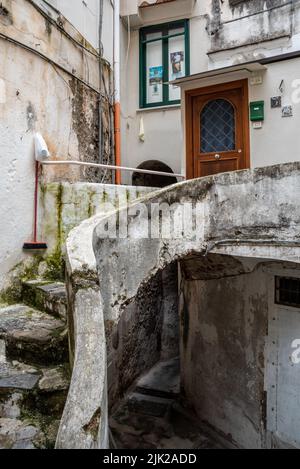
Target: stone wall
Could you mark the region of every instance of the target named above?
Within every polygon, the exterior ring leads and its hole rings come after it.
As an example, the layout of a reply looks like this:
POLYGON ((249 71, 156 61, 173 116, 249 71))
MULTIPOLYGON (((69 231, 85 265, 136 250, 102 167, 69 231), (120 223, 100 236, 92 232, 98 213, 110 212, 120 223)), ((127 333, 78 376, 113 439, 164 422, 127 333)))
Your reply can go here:
POLYGON ((162 276, 160 272, 143 288, 141 288, 133 302, 128 306, 126 306, 117 325, 114 324, 112 334, 109 329, 113 323, 106 321, 108 354, 108 385, 109 407, 115 405, 137 378, 150 368, 160 359, 162 344, 163 311, 163 293, 162 276))
MULTIPOLYGON (((274 279, 276 275, 291 275, 299 278, 299 264, 274 262, 212 254, 205 258, 184 259, 181 263, 182 273, 180 313, 181 317, 181 383, 187 405, 193 408, 199 418, 226 447, 257 449, 268 447, 270 431, 276 431, 277 424, 272 428, 273 415, 277 415, 277 399, 281 398, 282 389, 277 389, 277 381, 272 374, 275 365, 269 351, 271 347, 280 358, 277 364, 276 373, 287 366, 279 351, 279 346, 271 329, 276 328, 276 337, 283 333, 275 321, 275 312, 274 279)), ((280 447, 289 447, 282 439, 280 447)), ((273 447, 278 447, 279 435, 277 435, 277 443, 273 447)), ((285 357, 289 357, 290 353, 287 349, 285 357)), ((286 415, 287 426, 290 418, 286 415)))
POLYGON ((181 296, 181 362, 182 384, 188 405, 194 408, 200 420, 207 423, 223 436, 228 446, 251 448, 260 448, 264 446, 264 422, 266 406, 264 390, 264 360, 265 342, 268 326, 268 283, 260 265, 251 272, 233 273, 230 265, 235 261, 239 269, 243 270, 243 265, 241 261, 226 256, 210 255, 210 272, 200 271, 196 280, 194 269, 192 278, 185 274, 182 280, 181 296), (226 273, 226 263, 229 268, 226 273))
POLYGON ((108 352, 108 394, 110 407, 116 404, 138 377, 147 371, 160 360, 166 360, 179 356, 179 322, 178 299, 178 266, 176 262, 157 274, 146 285, 142 286, 133 301, 123 309, 119 322, 115 325, 112 321, 106 320, 106 333, 108 352))

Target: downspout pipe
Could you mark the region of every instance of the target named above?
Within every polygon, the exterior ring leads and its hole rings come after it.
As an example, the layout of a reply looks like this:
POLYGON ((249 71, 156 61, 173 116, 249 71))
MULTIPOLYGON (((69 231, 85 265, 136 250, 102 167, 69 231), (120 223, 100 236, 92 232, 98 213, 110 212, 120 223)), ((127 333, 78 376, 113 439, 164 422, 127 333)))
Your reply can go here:
MULTIPOLYGON (((115 166, 121 166, 121 119, 120 96, 120 0, 115 0, 114 3, 114 123, 115 145, 115 166)), ((121 183, 121 173, 118 169, 115 176, 115 183, 120 186, 121 183)))
POLYGON ((98 110, 99 114, 99 138, 98 142, 99 148, 99 163, 102 164, 103 162, 103 143, 102 120, 103 105, 102 100, 102 77, 103 69, 102 65, 103 53, 102 37, 103 25, 103 16, 104 0, 100 0, 99 5, 99 28, 98 32, 99 38, 98 37, 99 57, 99 106, 98 110))

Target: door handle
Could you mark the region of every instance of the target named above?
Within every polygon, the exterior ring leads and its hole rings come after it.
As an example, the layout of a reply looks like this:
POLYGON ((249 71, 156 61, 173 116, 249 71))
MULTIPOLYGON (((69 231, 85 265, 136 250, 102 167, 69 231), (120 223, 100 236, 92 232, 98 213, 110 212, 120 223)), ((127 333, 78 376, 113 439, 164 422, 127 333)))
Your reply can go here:
POLYGON ((215 154, 215 159, 219 160, 221 157, 221 155, 219 154, 215 154))

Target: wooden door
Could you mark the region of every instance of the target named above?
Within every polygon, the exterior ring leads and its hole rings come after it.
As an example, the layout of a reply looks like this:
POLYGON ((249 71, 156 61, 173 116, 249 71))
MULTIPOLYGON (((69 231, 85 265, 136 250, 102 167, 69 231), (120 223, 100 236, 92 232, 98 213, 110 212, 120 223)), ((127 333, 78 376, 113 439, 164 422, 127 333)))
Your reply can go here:
POLYGON ((218 173, 249 168, 249 129, 247 79, 236 82, 192 91, 187 98, 187 134, 187 141, 188 145, 187 152, 187 178, 194 178, 206 176, 218 173))
POLYGON ((300 363, 293 363, 293 352, 296 350, 293 347, 293 342, 300 339, 300 309, 276 305, 272 311, 270 318, 269 336, 270 348, 272 351, 272 360, 268 362, 268 371, 267 375, 269 379, 267 382, 269 401, 268 405, 267 426, 272 436, 271 447, 280 448, 285 443, 294 447, 300 449, 300 399, 299 395, 300 383, 300 363))

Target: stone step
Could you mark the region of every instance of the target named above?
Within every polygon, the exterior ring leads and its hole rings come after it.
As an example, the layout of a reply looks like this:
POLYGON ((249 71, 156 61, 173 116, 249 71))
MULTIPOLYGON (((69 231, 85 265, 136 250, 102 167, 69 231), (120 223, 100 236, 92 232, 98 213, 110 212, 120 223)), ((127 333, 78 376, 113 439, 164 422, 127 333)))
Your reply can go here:
POLYGON ((40 429, 36 426, 22 421, 17 419, 0 418, 0 449, 37 449, 38 441, 42 438, 42 433, 40 429))
POLYGON ((175 401, 171 401, 168 405, 164 405, 166 400, 145 395, 133 396, 132 394, 125 400, 121 401, 110 417, 109 423, 112 436, 112 442, 115 449, 183 449, 187 450, 202 449, 218 449, 225 448, 214 437, 191 411, 186 411, 175 401))
POLYGON ((23 302, 27 305, 48 313, 52 315, 66 320, 67 314, 67 302, 66 287, 64 283, 58 282, 50 282, 38 280, 33 280, 24 282, 22 288, 22 294, 23 302))
POLYGON ((37 411, 42 414, 56 416, 60 417, 63 410, 66 399, 70 381, 68 368, 67 365, 49 368, 40 368, 34 367, 18 362, 0 364, 0 416, 4 418, 19 418, 25 413, 37 411))
POLYGON ((127 398, 126 404, 130 412, 142 414, 155 417, 163 417, 167 415, 171 410, 174 400, 170 399, 142 394, 135 392, 129 394, 127 398))
POLYGON ((179 358, 178 357, 168 360, 159 362, 149 371, 137 381, 136 390, 138 393, 153 396, 168 398, 177 398, 180 393, 180 367, 179 358))
POLYGON ((5 418, 0 418, 0 449, 32 449, 30 450, 39 449, 54 449, 56 437, 57 433, 58 433, 59 421, 56 420, 52 421, 41 420, 37 413, 36 416, 31 416, 30 419, 24 420, 5 418))
POLYGON ((59 364, 68 362, 68 348, 67 331, 65 321, 54 318, 50 315, 24 305, 15 305, 1 308, 0 309, 0 340, 5 341, 6 353, 8 360, 18 360, 26 363, 43 365, 48 366, 52 364, 59 364))

